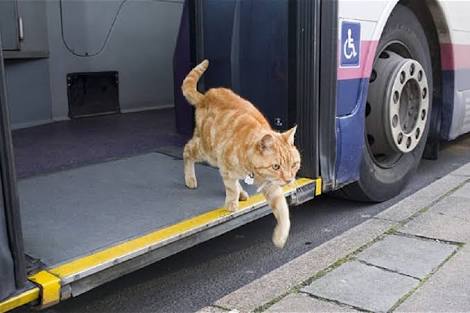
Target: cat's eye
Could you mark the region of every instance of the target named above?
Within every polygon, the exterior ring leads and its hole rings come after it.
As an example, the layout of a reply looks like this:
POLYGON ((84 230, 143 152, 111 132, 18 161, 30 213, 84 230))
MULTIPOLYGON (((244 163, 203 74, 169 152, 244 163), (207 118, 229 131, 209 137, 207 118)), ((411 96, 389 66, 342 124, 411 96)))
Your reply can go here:
POLYGON ((277 171, 278 170, 280 169, 280 165, 278 164, 274 164, 273 163, 272 168, 277 171))

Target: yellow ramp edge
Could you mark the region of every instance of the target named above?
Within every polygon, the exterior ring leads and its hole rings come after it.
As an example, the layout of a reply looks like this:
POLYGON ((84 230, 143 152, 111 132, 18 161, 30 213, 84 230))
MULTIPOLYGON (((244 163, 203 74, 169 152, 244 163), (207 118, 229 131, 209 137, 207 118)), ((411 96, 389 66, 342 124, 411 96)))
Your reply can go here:
POLYGON ((0 303, 0 312, 3 313, 12 310, 16 308, 32 302, 38 299, 39 297, 40 292, 38 287, 35 287, 31 289, 9 298, 1 302, 0 303))
POLYGON ((43 270, 27 278, 38 286, 11 297, 0 303, 0 313, 6 312, 35 301, 39 299, 39 307, 44 308, 55 304, 60 301, 60 293, 61 283, 59 278, 43 270))
POLYGON ((40 285, 40 292, 41 290, 40 299, 40 304, 41 308, 47 307, 57 303, 60 301, 60 297, 61 283, 60 279, 56 276, 48 272, 43 270, 27 278, 34 283, 40 285))
MULTIPOLYGON (((224 208, 218 208, 162 229, 152 232, 148 234, 102 250, 84 257, 71 261, 50 269, 48 271, 63 279, 73 277, 74 275, 99 266, 104 263, 109 262, 117 258, 128 255, 133 252, 147 248, 171 238, 197 229, 208 224, 227 217, 233 214, 224 208)), ((238 214, 244 210, 263 203, 266 201, 263 195, 259 194, 255 194, 244 201, 240 202, 240 209, 234 214, 238 214)), ((304 178, 300 178, 291 184, 287 185, 283 188, 285 193, 289 193, 294 191, 299 187, 316 182, 315 180, 304 178)))
POLYGON ((315 188, 315 196, 318 196, 322 194, 322 178, 320 177, 315 180, 316 183, 315 188))

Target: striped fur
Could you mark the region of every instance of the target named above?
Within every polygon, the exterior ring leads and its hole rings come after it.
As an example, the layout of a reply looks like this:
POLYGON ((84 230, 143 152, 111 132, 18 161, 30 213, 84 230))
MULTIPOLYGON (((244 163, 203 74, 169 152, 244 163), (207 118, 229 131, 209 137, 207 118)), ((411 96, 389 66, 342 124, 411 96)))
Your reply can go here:
POLYGON ((222 88, 209 89, 204 95, 197 90, 197 82, 208 67, 208 61, 205 60, 191 71, 185 79, 182 86, 182 91, 188 102, 195 106, 196 127, 192 138, 186 145, 184 149, 184 161, 185 183, 188 188, 197 188, 197 181, 194 168, 195 162, 206 161, 212 165, 219 168, 225 186, 226 194, 225 206, 231 211, 237 210, 239 206, 238 200, 246 200, 248 196, 238 181, 252 174, 257 186, 263 186, 262 191, 269 203, 277 220, 277 225, 273 234, 273 241, 276 246, 283 247, 287 239, 290 227, 289 213, 287 204, 282 192, 281 186, 293 181, 300 166, 300 155, 294 144, 295 127, 283 133, 274 132, 265 117, 249 102, 228 89, 222 88))

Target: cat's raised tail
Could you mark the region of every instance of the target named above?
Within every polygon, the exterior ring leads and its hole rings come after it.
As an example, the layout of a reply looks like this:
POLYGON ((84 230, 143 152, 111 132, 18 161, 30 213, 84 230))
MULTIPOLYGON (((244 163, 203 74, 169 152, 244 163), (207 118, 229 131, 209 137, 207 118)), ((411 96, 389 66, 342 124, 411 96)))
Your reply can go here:
POLYGON ((185 97, 189 103, 196 106, 203 98, 203 94, 197 90, 197 84, 200 78, 206 70, 208 68, 209 62, 208 60, 204 60, 198 65, 194 68, 191 71, 186 77, 183 82, 182 87, 182 92, 185 97))

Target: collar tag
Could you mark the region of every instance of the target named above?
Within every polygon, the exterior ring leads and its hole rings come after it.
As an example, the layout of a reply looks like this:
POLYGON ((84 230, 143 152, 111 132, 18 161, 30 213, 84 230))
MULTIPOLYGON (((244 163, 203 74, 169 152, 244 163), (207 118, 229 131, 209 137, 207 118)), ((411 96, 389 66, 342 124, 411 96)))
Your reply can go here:
POLYGON ((255 174, 251 173, 245 177, 244 182, 249 185, 252 185, 254 182, 254 175, 255 174))

